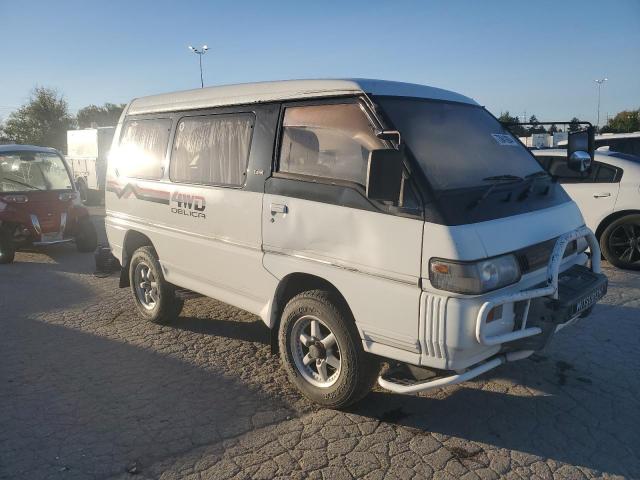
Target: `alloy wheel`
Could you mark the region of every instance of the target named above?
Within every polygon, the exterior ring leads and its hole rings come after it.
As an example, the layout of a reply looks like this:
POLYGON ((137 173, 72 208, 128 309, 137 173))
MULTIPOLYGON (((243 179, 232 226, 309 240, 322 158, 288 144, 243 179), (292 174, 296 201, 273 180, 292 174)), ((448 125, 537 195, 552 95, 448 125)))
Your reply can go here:
POLYGON ((153 272, 149 266, 145 262, 141 262, 136 265, 134 274, 135 288, 136 294, 138 299, 144 308, 151 310, 155 307, 159 299, 158 285, 153 272))
POLYGON ((323 388, 327 388, 333 385, 338 379, 341 369, 341 360, 340 349, 335 336, 328 326, 318 318, 312 315, 303 315, 294 322, 291 333, 290 342, 291 350, 296 368, 302 377, 312 385, 323 388))
POLYGON ((619 226, 612 231, 609 237, 608 244, 609 248, 619 261, 630 265, 640 260, 640 226, 632 223, 626 223, 619 226))

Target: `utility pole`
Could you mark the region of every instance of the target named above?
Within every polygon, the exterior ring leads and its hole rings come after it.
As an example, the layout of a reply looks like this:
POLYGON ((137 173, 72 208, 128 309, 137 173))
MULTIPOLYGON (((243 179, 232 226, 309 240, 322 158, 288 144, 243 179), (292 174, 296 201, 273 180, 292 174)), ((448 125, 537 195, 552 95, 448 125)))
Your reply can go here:
POLYGON ((598 86, 598 90, 597 111, 597 122, 596 127, 599 128, 600 107, 601 95, 601 88, 604 83, 609 79, 605 77, 604 78, 598 79, 595 80, 598 86))
POLYGON ((194 53, 198 55, 199 59, 200 76, 201 82, 201 89, 204 86, 203 81, 202 58, 202 56, 208 51, 208 47, 207 45, 203 45, 203 46, 199 48, 189 45, 189 49, 194 53))

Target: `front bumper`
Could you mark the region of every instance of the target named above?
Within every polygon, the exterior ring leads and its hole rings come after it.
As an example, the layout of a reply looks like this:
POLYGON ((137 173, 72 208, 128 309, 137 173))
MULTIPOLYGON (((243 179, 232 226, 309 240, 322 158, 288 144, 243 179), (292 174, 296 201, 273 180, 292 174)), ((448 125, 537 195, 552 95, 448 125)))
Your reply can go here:
POLYGON ((472 379, 508 361, 513 361, 528 357, 536 350, 543 347, 557 330, 571 323, 588 311, 606 291, 607 281, 605 276, 601 273, 599 244, 593 233, 585 226, 558 237, 548 263, 545 283, 523 291, 503 294, 495 296, 481 305, 475 320, 475 335, 476 347, 491 347, 494 355, 476 362, 469 367, 452 375, 410 384, 380 377, 378 383, 384 388, 399 393, 414 393, 456 384, 472 379), (562 273, 564 277, 574 275, 585 274, 584 286, 570 291, 560 289, 559 282, 561 265, 565 250, 569 242, 585 237, 591 250, 591 268, 588 276, 583 272, 571 272, 572 268, 562 273), (486 322, 492 309, 508 304, 510 308, 515 305, 521 306, 518 321, 510 332, 495 333, 495 328, 486 322), (527 322, 536 315, 535 321, 527 322), (598 291, 592 298, 592 291, 598 291), (579 307, 572 311, 574 305, 579 307))
POLYGON ((30 243, 34 246, 47 246, 73 242, 73 238, 65 238, 65 233, 67 229, 67 222, 68 216, 66 212, 62 212, 60 216, 59 230, 56 232, 44 233, 39 220, 37 216, 33 214, 30 217, 33 231, 35 231, 37 240, 34 240, 30 243))
MULTIPOLYGON (((602 275, 606 279, 601 273, 599 244, 594 234, 586 226, 560 236, 556 242, 547 267, 547 277, 546 284, 529 290, 502 295, 484 303, 481 307, 476 320, 476 340, 482 345, 488 346, 501 345, 506 343, 541 334, 543 329, 536 326, 528 327, 527 323, 530 313, 532 300, 544 298, 557 301, 559 297, 559 282, 560 266, 566 246, 572 241, 581 238, 586 238, 591 251, 591 271, 597 275, 602 275), (487 318, 492 309, 505 304, 516 304, 520 302, 525 302, 519 329, 511 332, 495 335, 487 335, 487 318)), ((577 312, 576 317, 582 312, 577 312)))

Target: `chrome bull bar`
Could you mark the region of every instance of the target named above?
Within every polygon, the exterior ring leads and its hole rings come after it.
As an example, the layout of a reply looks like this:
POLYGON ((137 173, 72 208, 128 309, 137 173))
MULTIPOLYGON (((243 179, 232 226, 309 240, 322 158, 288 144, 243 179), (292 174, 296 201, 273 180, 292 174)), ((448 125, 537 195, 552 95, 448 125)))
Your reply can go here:
POLYGON ((476 339, 481 345, 493 346, 543 333, 539 327, 526 327, 531 300, 542 297, 558 298, 558 279, 561 265, 567 245, 572 241, 581 238, 585 238, 591 250, 591 270, 595 273, 601 273, 600 258, 600 248, 596 238, 589 228, 584 226, 558 237, 547 266, 547 286, 499 296, 483 304, 479 311, 476 322, 476 339), (489 336, 484 333, 487 317, 492 309, 503 304, 520 302, 527 301, 523 314, 522 324, 519 330, 497 335, 489 336))
MULTIPOLYGON (((525 327, 532 299, 547 296, 554 299, 558 299, 558 279, 561 265, 567 245, 572 241, 585 237, 591 250, 591 268, 594 273, 601 273, 600 258, 600 249, 596 237, 587 227, 583 226, 558 238, 551 255, 547 268, 547 285, 543 287, 500 296, 484 303, 481 307, 477 317, 476 326, 476 338, 481 345, 493 346, 542 333, 541 329, 537 327, 525 327), (527 301, 523 315, 522 326, 518 331, 492 336, 485 335, 483 331, 488 313, 496 306, 519 301, 527 301)), ((534 350, 521 350, 496 355, 464 371, 448 376, 407 385, 380 376, 378 382, 381 387, 397 393, 408 394, 421 392, 461 383, 472 379, 505 363, 526 358, 533 354, 534 350)))

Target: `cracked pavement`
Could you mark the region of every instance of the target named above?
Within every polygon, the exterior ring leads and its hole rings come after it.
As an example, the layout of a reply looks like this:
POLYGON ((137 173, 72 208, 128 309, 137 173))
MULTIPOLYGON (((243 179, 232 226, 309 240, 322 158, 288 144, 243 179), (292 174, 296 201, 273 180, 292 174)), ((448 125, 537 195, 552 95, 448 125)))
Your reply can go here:
POLYGON ((137 318, 129 289, 117 289, 117 277, 95 278, 93 255, 77 254, 73 246, 58 246, 47 250, 19 253, 14 264, 0 267, 0 479, 160 478, 219 479, 465 478, 640 478, 640 272, 626 272, 604 267, 610 279, 609 293, 592 315, 558 334, 549 348, 531 358, 502 366, 471 382, 416 396, 404 396, 378 390, 348 411, 321 410, 303 399, 288 382, 277 357, 270 355, 267 330, 257 317, 211 299, 188 299, 181 317, 167 326, 156 326, 137 318))

